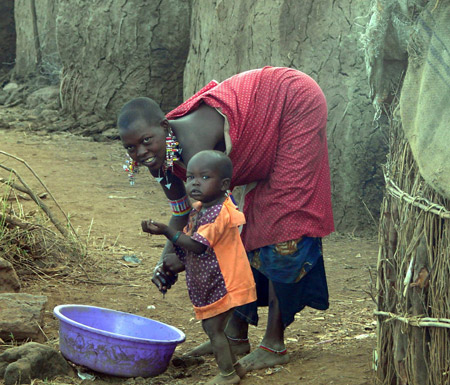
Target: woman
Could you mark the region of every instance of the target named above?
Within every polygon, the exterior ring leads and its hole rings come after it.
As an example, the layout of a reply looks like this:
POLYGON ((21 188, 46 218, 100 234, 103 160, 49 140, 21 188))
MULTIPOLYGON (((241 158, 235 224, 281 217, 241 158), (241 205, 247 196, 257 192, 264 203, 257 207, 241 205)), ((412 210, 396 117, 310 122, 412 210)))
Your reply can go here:
MULTIPOLYGON (((180 230, 186 225, 190 205, 184 186, 185 166, 193 155, 203 150, 213 149, 225 152, 233 161, 234 175, 230 186, 246 186, 243 208, 247 223, 242 230, 241 236, 250 260, 257 287, 257 302, 237 308, 227 326, 226 332, 236 354, 248 353, 250 346, 247 338, 248 324, 258 324, 257 306, 269 306, 268 321, 265 334, 258 348, 239 361, 247 370, 258 369, 286 363, 289 359, 284 342, 284 330, 294 319, 295 314, 307 306, 323 310, 328 309, 328 293, 320 239, 334 231, 332 212, 326 129, 327 111, 325 97, 316 82, 305 74, 294 69, 278 67, 265 67, 238 74, 219 84, 213 81, 166 116, 152 99, 137 98, 124 105, 118 119, 118 127, 123 144, 134 161, 147 168, 160 183, 172 207, 173 214, 170 224, 180 230)), ((152 279, 160 290, 167 290, 176 279, 176 273, 182 270, 184 266, 164 263, 165 255, 172 252, 170 242, 166 247, 152 279)), ((191 351, 194 356, 212 352, 210 346, 205 344, 191 351)))

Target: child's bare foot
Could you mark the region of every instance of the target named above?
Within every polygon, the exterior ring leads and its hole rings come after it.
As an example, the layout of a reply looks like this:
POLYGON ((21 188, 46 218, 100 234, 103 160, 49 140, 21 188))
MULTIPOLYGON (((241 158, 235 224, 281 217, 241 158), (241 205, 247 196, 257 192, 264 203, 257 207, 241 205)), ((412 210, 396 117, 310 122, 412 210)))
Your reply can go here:
POLYGON ((288 363, 290 359, 289 355, 286 352, 286 350, 281 351, 277 351, 260 345, 258 348, 238 361, 239 365, 240 363, 246 371, 256 370, 260 369, 267 368, 288 363))
POLYGON ((237 363, 233 365, 234 369, 235 369, 236 373, 241 379, 245 376, 247 372, 245 368, 238 362, 237 363))
MULTIPOLYGON (((229 339, 229 343, 233 354, 238 356, 250 353, 250 344, 248 339, 243 339, 235 340, 229 339)), ((210 341, 208 341, 204 343, 185 354, 187 355, 192 356, 201 356, 210 354, 214 354, 213 353, 210 341)))
POLYGON ((225 375, 221 373, 217 375, 212 379, 206 383, 206 385, 210 385, 229 384, 239 384, 240 382, 240 378, 237 374, 235 370, 233 372, 227 375, 225 375))

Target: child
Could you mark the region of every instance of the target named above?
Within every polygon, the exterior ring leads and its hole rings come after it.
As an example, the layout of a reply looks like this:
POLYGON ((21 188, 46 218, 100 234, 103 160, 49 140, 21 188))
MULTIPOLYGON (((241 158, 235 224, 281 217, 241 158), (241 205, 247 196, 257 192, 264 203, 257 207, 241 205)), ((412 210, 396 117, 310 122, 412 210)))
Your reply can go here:
POLYGON ((232 175, 232 162, 223 152, 208 150, 197 153, 188 161, 186 176, 186 189, 189 196, 198 202, 194 204, 184 233, 168 226, 151 220, 142 222, 142 231, 154 234, 162 234, 174 244, 178 256, 185 265, 186 271, 186 280, 190 298, 194 306, 196 318, 201 319, 203 328, 210 340, 220 373, 207 384, 237 384, 245 373, 244 369, 238 364, 230 348, 228 339, 224 332, 227 323, 235 307, 256 301, 256 293, 254 279, 240 235, 238 227, 245 223, 244 215, 239 212, 227 194, 232 175))

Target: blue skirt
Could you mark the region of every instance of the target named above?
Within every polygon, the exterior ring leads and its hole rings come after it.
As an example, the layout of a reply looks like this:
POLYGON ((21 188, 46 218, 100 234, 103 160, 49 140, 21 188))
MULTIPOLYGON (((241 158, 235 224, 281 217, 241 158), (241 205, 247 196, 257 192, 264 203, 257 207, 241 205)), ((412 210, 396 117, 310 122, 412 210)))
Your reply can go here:
MULTIPOLYGON (((308 250, 306 259, 307 261, 306 265, 307 269, 303 269, 300 280, 292 283, 281 282, 277 279, 279 275, 275 279, 271 278, 279 304, 283 327, 285 328, 293 322, 295 318, 295 314, 301 311, 306 306, 320 310, 326 310, 329 306, 329 297, 322 251, 321 238, 314 238, 313 246, 301 249, 304 251, 308 250)), ((235 308, 235 314, 250 324, 254 325, 258 324, 258 315, 257 308, 260 306, 268 306, 269 300, 269 278, 252 265, 252 269, 256 285, 257 293, 257 301, 249 304, 235 308)), ((303 238, 298 244, 308 240, 303 238)), ((252 260, 251 252, 249 253, 250 262, 252 260)), ((279 258, 287 257, 284 255, 279 258)))

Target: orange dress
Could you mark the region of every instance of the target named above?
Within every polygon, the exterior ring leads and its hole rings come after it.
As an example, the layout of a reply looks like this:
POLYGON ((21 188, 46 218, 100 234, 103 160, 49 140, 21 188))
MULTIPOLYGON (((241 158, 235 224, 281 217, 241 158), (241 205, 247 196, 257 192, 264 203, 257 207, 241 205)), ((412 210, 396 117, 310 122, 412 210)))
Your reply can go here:
POLYGON ((202 211, 200 202, 194 204, 189 219, 189 223, 183 231, 193 239, 207 246, 206 251, 202 254, 195 254, 176 246, 177 253, 186 268, 186 279, 189 295, 194 307, 195 314, 197 319, 206 319, 225 312, 229 309, 256 301, 256 292, 254 279, 245 249, 240 237, 239 226, 245 223, 245 218, 228 197, 223 204, 218 204, 202 211))

